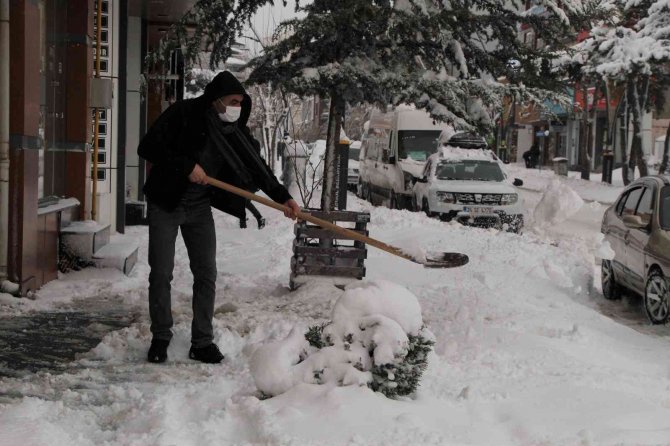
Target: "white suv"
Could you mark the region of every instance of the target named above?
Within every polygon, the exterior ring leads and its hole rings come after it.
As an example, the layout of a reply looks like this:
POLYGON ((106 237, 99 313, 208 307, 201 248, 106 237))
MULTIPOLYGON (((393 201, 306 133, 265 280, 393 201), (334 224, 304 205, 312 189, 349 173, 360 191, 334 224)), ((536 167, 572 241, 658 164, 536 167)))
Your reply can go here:
POLYGON ((520 232, 524 222, 522 200, 515 186, 520 186, 524 183, 519 179, 509 181, 500 161, 493 152, 487 149, 465 149, 447 146, 441 148, 439 152, 429 157, 426 163, 422 177, 417 179, 413 189, 413 206, 415 210, 421 210, 430 216, 438 216, 442 219, 448 221, 455 219, 463 224, 482 227, 493 227, 513 232, 520 232))

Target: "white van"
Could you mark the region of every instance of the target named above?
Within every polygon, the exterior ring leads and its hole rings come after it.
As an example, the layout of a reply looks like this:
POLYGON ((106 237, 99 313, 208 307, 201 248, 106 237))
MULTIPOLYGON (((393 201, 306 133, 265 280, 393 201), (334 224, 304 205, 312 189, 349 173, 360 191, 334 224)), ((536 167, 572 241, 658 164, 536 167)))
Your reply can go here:
POLYGON ((362 141, 359 162, 359 185, 357 190, 359 196, 375 204, 386 202, 390 208, 410 208, 413 193, 412 189, 415 179, 421 177, 426 160, 433 154, 437 152, 442 131, 454 132, 448 124, 436 122, 424 111, 407 106, 399 106, 393 111, 386 113, 374 110, 362 141))

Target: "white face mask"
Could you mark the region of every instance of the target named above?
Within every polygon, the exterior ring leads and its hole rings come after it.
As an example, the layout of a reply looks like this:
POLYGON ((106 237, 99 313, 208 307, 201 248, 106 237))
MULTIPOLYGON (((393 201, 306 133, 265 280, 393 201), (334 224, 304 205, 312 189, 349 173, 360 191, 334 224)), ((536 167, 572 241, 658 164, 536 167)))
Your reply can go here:
POLYGON ((241 107, 237 107, 227 106, 225 113, 218 113, 220 119, 224 122, 235 122, 239 119, 241 112, 241 107))

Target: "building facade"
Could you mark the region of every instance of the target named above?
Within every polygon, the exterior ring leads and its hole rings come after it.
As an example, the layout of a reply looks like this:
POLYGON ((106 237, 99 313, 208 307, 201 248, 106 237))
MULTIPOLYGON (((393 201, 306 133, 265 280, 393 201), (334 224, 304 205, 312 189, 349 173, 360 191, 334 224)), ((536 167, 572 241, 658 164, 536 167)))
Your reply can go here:
MULTIPOLYGON (((169 88, 161 89, 160 95, 148 88, 143 72, 143 58, 173 22, 179 19, 196 0, 171 1, 153 0, 0 0, 2 14, 0 40, 0 97, 7 93, 7 106, 0 109, 0 131, 3 195, 0 216, 0 282, 16 285, 22 295, 28 294, 57 277, 60 245, 64 228, 75 222, 85 222, 108 233, 123 233, 126 225, 126 208, 143 200, 141 189, 148 168, 136 155, 137 146, 149 123, 159 115, 168 99, 169 88), (95 76, 96 57, 100 64, 100 77, 111 90, 111 98, 104 108, 91 108, 100 93, 99 84, 92 81, 95 76), (98 142, 96 210, 95 222, 90 222, 93 202, 93 150, 95 134, 98 142), (100 54, 96 53, 97 24, 100 23, 100 54), (99 118, 97 132, 93 125, 96 110, 99 118), (9 73, 5 82, 2 72, 9 73)), ((166 85, 183 95, 183 70, 176 66, 166 85)))
MULTIPOLYGON (((633 138, 633 130, 625 111, 625 107, 621 107, 623 91, 610 91, 610 101, 608 105, 602 91, 596 95, 596 88, 590 85, 585 88, 575 84, 566 94, 572 98, 572 107, 562 110, 551 104, 544 104, 545 113, 529 104, 516 105, 516 112, 511 111, 511 104, 506 105, 505 116, 514 116, 506 145, 514 150, 510 161, 523 162, 522 156, 534 143, 539 146, 542 152, 541 163, 550 166, 554 157, 563 157, 568 159, 569 166, 576 171, 580 168, 580 148, 586 145, 591 171, 600 172, 602 167, 603 152, 607 146, 608 136, 608 108, 613 124, 610 128, 615 167, 622 162, 624 153, 629 153, 633 138)), ((665 132, 670 121, 670 106, 661 111, 654 110, 645 114, 642 120, 642 146, 651 164, 660 159, 665 132)), ((531 27, 524 26, 519 30, 518 38, 521 43, 536 48, 542 48, 545 44, 536 34, 531 27)), ((576 34, 575 44, 584 40, 590 36, 586 30, 576 34)), ((535 2, 527 1, 526 9, 530 8, 535 2)), ((543 13, 541 7, 538 13, 543 13)))

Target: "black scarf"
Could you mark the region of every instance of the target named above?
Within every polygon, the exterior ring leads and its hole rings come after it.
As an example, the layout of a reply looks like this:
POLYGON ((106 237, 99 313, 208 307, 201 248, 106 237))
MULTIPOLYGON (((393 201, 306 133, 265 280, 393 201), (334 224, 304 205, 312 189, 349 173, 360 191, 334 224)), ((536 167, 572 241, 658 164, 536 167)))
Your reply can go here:
POLYGON ((240 187, 245 189, 254 191, 258 189, 255 179, 261 176, 270 174, 263 160, 258 152, 253 145, 235 123, 225 125, 214 111, 206 113, 209 132, 210 141, 222 156, 224 162, 238 179, 240 187))

